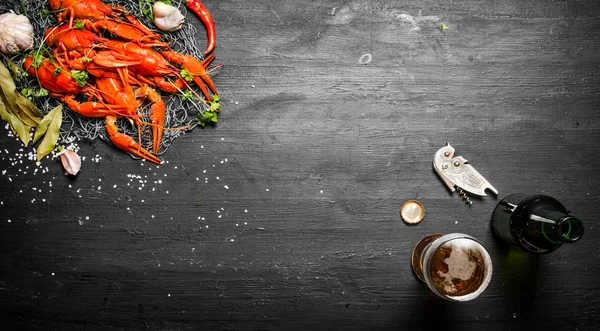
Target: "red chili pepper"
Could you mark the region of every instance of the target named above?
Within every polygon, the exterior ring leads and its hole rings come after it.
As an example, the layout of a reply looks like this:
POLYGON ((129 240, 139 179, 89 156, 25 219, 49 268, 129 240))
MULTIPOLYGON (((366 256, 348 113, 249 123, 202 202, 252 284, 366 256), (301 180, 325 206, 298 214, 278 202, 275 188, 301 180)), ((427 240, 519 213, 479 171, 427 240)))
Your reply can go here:
POLYGON ((213 18, 209 11, 206 8, 199 0, 187 0, 187 7, 197 14, 201 20, 204 24, 207 30, 207 34, 208 44, 206 49, 205 54, 211 53, 216 44, 216 30, 213 18))

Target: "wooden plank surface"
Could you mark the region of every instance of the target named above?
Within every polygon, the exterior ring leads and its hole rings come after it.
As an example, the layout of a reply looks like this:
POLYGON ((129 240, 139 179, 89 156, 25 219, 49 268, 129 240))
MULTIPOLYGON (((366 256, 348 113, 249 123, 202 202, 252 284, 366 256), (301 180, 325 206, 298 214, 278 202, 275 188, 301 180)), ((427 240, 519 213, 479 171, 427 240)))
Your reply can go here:
MULTIPOLYGON (((223 98, 219 125, 196 130, 179 137, 159 166, 137 161, 101 141, 79 141, 84 169, 76 178, 65 177, 57 160, 46 160, 39 166, 27 158, 32 148, 23 148, 4 126, 0 129, 0 244, 0 305, 5 325, 33 329, 201 330, 206 329, 427 329, 439 326, 459 330, 596 330, 600 322, 599 184, 600 124, 600 4, 596 1, 511 1, 507 0, 411 1, 233 1, 204 0, 218 24, 217 62, 225 64, 214 80, 223 98), (412 273, 409 260, 413 247, 425 234, 463 232, 480 239, 493 257, 495 274, 483 297, 463 305, 438 300, 412 273), (518 191, 554 195, 586 223, 584 239, 546 256, 535 257, 503 248, 493 239, 488 221, 499 198, 518 191), (448 141, 500 191, 500 196, 476 199, 470 208, 446 188, 432 169, 433 154, 448 141), (399 206, 408 199, 417 199, 425 205, 426 217, 418 226, 406 226, 399 217, 399 206)), ((196 41, 203 46, 206 37, 200 32, 196 41)), ((189 17, 203 32, 198 19, 189 17)))

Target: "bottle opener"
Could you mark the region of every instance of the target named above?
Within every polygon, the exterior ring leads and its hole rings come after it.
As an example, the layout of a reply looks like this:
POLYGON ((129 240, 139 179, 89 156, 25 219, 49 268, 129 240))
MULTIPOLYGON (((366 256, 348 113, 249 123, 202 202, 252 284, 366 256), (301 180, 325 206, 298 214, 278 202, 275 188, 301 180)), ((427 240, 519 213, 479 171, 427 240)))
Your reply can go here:
POLYGON ((454 156, 455 150, 448 142, 446 146, 440 149, 435 153, 433 163, 434 168, 437 173, 452 192, 458 191, 465 203, 471 205, 472 202, 466 192, 480 196, 486 196, 485 191, 488 189, 498 196, 498 191, 471 165, 470 165, 466 159, 461 156, 454 156))

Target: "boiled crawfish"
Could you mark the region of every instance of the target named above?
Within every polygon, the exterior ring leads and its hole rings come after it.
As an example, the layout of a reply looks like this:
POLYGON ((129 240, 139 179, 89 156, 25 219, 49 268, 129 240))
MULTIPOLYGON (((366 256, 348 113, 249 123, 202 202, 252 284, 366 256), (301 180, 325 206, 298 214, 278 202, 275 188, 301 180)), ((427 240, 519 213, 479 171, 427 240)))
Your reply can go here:
POLYGON ((162 138, 165 115, 165 105, 158 92, 149 86, 153 86, 170 93, 178 93, 190 86, 180 73, 185 69, 200 88, 206 100, 211 101, 211 93, 218 93, 206 69, 216 57, 212 53, 201 61, 192 56, 173 51, 167 43, 161 40, 161 36, 144 25, 118 5, 108 5, 98 0, 49 0, 51 9, 56 11, 61 25, 49 28, 45 34, 45 42, 52 50, 52 54, 38 63, 30 56, 25 60, 24 67, 29 73, 37 78, 41 85, 49 91, 50 95, 65 102, 69 108, 86 117, 105 117, 106 130, 111 141, 118 147, 154 163, 162 162, 157 156, 162 138), (134 138, 119 132, 115 123, 118 117, 127 118, 139 131, 143 125, 152 126, 152 153, 141 146, 134 138), (76 69, 92 75, 84 85, 74 79, 72 73, 76 69), (146 101, 150 102, 149 123, 145 123, 138 109, 146 101), (100 29, 109 32, 112 38, 108 38, 100 34, 100 29), (73 24, 74 19, 79 20, 77 29, 73 24), (80 96, 87 96, 86 102, 80 96))
POLYGON ((159 158, 142 147, 131 137, 119 132, 116 124, 117 117, 126 117, 136 124, 139 129, 143 123, 137 109, 146 98, 152 103, 150 110, 150 117, 153 135, 153 151, 157 154, 162 136, 162 128, 164 124, 165 110, 165 105, 157 92, 145 85, 134 90, 132 86, 124 83, 116 78, 104 78, 96 80, 96 87, 86 84, 82 86, 73 76, 69 68, 63 67, 45 58, 36 68, 33 56, 28 56, 24 62, 24 66, 28 73, 36 77, 42 86, 49 91, 50 96, 60 99, 70 108, 83 116, 90 117, 105 117, 107 132, 111 141, 118 147, 140 157, 158 164, 161 162, 159 158), (81 93, 94 97, 98 101, 79 102, 76 97, 81 93))

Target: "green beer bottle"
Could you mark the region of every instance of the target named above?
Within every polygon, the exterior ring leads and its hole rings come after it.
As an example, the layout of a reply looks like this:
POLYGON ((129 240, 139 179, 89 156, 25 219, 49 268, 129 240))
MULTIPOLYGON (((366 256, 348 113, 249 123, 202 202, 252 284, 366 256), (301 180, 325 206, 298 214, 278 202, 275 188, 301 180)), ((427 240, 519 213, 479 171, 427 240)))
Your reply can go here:
POLYGON ((546 195, 513 194, 506 197, 497 204, 492 216, 492 230, 495 236, 513 247, 517 247, 529 252, 539 254, 552 252, 558 248, 564 243, 573 243, 582 237, 584 230, 582 221, 570 214, 568 210, 556 199, 546 195))

